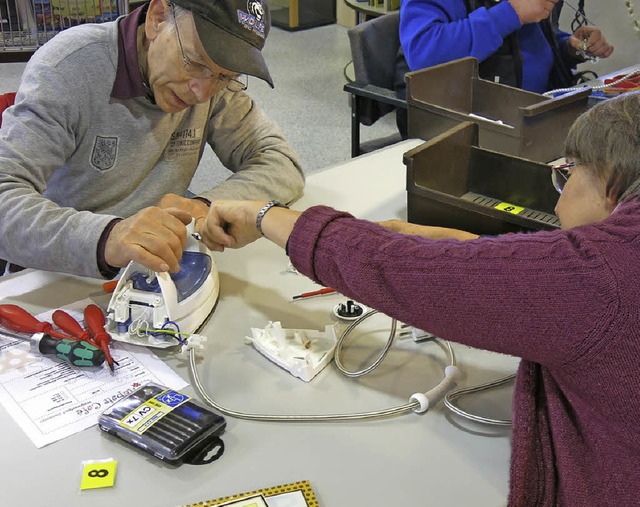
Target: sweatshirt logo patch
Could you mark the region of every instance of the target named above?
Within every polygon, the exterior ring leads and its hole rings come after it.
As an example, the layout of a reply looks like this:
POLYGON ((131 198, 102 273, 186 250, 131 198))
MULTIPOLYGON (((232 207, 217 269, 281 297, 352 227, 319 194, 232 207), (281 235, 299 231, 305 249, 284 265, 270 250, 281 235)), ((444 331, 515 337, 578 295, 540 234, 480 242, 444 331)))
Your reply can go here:
POLYGON ((96 136, 92 153, 91 160, 92 165, 101 171, 105 171, 112 168, 115 164, 117 157, 117 151, 118 137, 108 137, 96 136))
POLYGON ((199 155, 201 148, 203 134, 203 130, 200 128, 187 128, 172 132, 169 143, 165 151, 165 159, 171 161, 181 159, 188 157, 196 157, 199 155))

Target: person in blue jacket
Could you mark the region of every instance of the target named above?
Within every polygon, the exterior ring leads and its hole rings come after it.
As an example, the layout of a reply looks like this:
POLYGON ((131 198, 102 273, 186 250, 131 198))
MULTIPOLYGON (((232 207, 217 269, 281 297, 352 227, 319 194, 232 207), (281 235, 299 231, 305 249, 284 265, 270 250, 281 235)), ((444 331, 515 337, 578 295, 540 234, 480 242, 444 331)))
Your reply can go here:
MULTIPOLYGON (((607 41, 599 29, 593 26, 581 26, 572 35, 558 29, 558 20, 563 1, 557 0, 403 0, 400 11, 400 41, 408 67, 397 72, 403 82, 404 71, 413 71, 472 55, 480 61, 479 72, 481 78, 538 93, 574 85, 577 79, 572 70, 588 56, 602 58, 610 56, 614 49, 607 41)), ((399 97, 402 93, 402 83, 396 78, 399 97)))
POLYGON ((613 46, 608 43, 598 28, 591 26, 582 26, 571 35, 558 29, 558 15, 563 2, 556 0, 510 0, 506 1, 482 0, 404 0, 400 14, 400 39, 410 70, 416 70, 468 56, 476 57, 481 63, 481 77, 531 91, 541 93, 553 88, 571 85, 571 78, 559 76, 556 70, 564 71, 583 61, 578 52, 583 50, 592 57, 607 58, 613 51, 613 46), (487 62, 492 62, 492 66, 483 66, 487 62))

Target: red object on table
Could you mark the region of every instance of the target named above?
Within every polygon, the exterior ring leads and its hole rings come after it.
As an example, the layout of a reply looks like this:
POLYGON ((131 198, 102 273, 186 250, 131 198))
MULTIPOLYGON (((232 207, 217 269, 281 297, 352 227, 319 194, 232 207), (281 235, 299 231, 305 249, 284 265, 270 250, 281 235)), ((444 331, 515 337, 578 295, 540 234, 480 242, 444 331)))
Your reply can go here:
POLYGON ((44 333, 56 338, 61 339, 76 340, 73 336, 57 331, 50 323, 41 321, 34 317, 21 307, 11 304, 2 304, 0 307, 0 324, 11 330, 23 333, 44 333))
POLYGON ((297 295, 292 297, 293 300, 303 299, 311 297, 317 296, 334 293, 338 291, 332 288, 323 288, 318 290, 304 293, 297 295))
POLYGON ((53 322, 62 330, 80 340, 85 341, 99 348, 100 348, 91 338, 89 331, 83 329, 77 320, 65 311, 61 310, 57 310, 53 313, 52 318, 53 322))
POLYGON ((104 328, 106 322, 102 309, 94 304, 89 304, 84 311, 85 323, 98 347, 102 349, 105 354, 105 357, 109 366, 112 371, 114 370, 114 362, 109 349, 109 345, 111 338, 104 328))

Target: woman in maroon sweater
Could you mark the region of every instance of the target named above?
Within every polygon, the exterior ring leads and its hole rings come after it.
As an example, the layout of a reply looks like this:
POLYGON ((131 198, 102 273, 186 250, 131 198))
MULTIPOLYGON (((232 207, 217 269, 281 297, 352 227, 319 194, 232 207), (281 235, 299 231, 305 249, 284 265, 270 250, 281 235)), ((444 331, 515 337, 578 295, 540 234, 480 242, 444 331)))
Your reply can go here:
POLYGON ((636 506, 640 500, 640 440, 637 429, 640 418, 640 177, 640 94, 633 93, 603 102, 577 119, 566 140, 566 156, 575 163, 566 182, 559 173, 554 176, 561 194, 556 208, 563 230, 480 238, 460 231, 414 226, 395 221, 382 225, 355 219, 346 213, 318 205, 302 213, 260 202, 215 202, 215 208, 226 224, 203 223, 202 233, 209 246, 239 247, 263 235, 286 249, 295 267, 312 279, 400 320, 452 341, 521 357, 514 394, 509 505, 636 506))

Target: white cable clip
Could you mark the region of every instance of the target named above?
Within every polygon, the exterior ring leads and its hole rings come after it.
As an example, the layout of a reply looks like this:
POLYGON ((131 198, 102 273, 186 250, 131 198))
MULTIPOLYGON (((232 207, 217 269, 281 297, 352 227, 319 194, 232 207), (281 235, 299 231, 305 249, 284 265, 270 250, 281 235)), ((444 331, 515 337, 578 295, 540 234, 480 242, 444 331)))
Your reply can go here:
POLYGON ((410 397, 410 401, 417 401, 420 406, 413 409, 415 413, 425 413, 431 406, 435 406, 440 401, 441 401, 448 392, 455 387, 457 382, 461 379, 462 375, 458 367, 453 365, 450 365, 445 368, 445 377, 437 386, 425 393, 415 393, 410 397))
POLYGON ((193 333, 189 335, 189 336, 182 345, 180 349, 180 354, 186 354, 189 350, 194 349, 200 350, 204 349, 204 345, 208 340, 207 336, 193 333))

